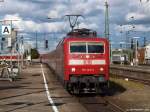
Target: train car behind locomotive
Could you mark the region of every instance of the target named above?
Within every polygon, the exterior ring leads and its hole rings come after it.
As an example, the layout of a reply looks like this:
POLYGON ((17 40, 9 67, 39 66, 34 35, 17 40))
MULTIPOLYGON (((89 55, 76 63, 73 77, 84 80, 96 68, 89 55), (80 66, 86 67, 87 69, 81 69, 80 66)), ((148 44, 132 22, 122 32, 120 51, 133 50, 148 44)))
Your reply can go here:
POLYGON ((108 39, 100 38, 96 37, 96 33, 86 29, 80 29, 76 30, 75 30, 67 35, 58 45, 55 51, 52 52, 52 55, 56 54, 54 55, 56 56, 48 60, 53 60, 54 65, 52 63, 49 65, 53 65, 53 68, 60 79, 64 82, 65 88, 69 91, 77 94, 84 90, 93 90, 99 93, 104 86, 108 85, 109 77, 109 44, 107 40, 108 39))

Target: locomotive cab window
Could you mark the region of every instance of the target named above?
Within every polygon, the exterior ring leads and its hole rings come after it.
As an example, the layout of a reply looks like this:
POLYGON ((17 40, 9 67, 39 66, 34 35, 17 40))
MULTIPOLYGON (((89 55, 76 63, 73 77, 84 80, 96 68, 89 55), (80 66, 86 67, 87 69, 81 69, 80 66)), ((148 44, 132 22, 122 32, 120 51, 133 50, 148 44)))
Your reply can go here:
POLYGON ((86 43, 76 42, 74 42, 70 44, 70 53, 86 53, 86 43))
POLYGON ((92 42, 94 43, 88 43, 87 47, 88 45, 88 53, 104 53, 104 44, 102 43, 98 43, 92 42))
POLYGON ((100 53, 98 54, 102 53, 100 54, 104 53, 104 43, 96 42, 71 42, 70 45, 70 53, 100 53))

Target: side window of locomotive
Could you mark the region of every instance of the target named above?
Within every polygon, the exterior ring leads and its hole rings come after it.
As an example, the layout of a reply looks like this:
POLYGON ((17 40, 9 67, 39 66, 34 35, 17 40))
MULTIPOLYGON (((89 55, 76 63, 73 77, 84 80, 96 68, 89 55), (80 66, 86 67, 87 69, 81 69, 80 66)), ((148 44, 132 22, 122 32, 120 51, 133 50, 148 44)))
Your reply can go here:
POLYGON ((86 43, 77 42, 74 42, 70 43, 70 53, 86 53, 86 43))
POLYGON ((104 44, 102 43, 96 43, 92 42, 94 43, 88 43, 88 53, 104 53, 104 44))

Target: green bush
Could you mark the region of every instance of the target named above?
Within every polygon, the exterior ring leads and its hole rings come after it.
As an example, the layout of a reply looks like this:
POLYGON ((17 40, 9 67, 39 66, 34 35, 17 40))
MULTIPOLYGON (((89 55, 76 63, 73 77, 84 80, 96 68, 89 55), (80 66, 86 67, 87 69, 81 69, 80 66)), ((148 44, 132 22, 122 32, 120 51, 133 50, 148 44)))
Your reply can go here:
POLYGON ((31 59, 35 59, 39 58, 40 55, 37 49, 33 48, 35 49, 31 49, 31 59))

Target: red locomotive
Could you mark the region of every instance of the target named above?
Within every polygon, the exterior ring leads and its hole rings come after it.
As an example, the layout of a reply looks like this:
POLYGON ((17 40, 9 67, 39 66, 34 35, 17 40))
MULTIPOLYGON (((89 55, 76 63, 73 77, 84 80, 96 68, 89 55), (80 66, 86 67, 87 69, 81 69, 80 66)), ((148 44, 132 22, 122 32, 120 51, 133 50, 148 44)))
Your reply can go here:
POLYGON ((71 92, 78 94, 82 91, 85 90, 83 91, 93 90, 99 93, 104 86, 108 85, 109 79, 109 44, 108 40, 103 38, 99 38, 96 36, 96 32, 92 31, 88 29, 76 29, 69 33, 68 34, 57 46, 55 51, 53 51, 42 58, 46 58, 48 60, 44 60, 55 70, 56 73, 63 82, 66 89, 71 92))

